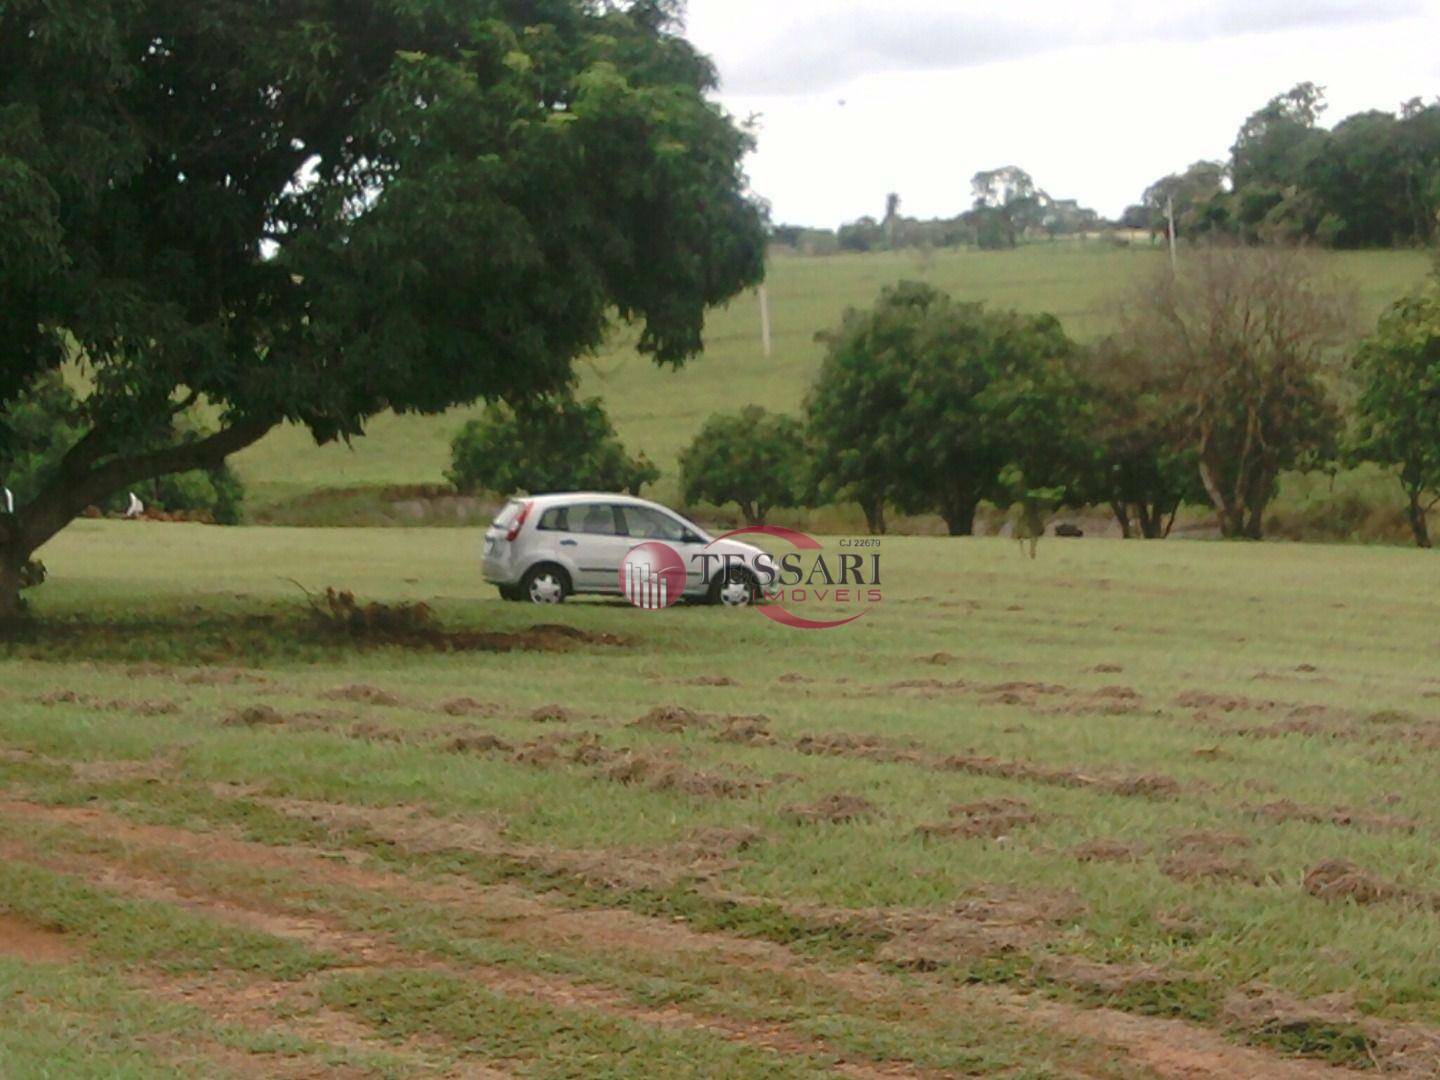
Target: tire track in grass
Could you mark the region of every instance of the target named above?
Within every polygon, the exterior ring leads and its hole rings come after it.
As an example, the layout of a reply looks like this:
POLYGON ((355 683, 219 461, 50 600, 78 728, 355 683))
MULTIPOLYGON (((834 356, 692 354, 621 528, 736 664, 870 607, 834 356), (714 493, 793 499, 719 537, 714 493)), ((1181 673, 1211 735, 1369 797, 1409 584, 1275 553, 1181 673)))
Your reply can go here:
MULTIPOLYGON (((831 1049, 780 1024, 750 1023, 723 1016, 695 1016, 676 1007, 646 1008, 601 987, 490 965, 420 961, 381 935, 358 933, 323 917, 302 918, 261 905, 208 894, 188 883, 184 889, 152 873, 139 873, 99 853, 39 852, 13 841, 0 846, 4 855, 82 877, 93 885, 148 902, 172 905, 223 923, 289 940, 342 958, 343 966, 330 968, 332 974, 370 979, 378 973, 404 973, 466 985, 483 986, 487 995, 562 1011, 598 1013, 616 1022, 704 1040, 712 1037, 792 1061, 780 1067, 799 1073, 814 1071, 803 1059, 831 1057, 831 1049)), ((13 801, 0 804, 0 814, 72 828, 125 843, 169 847, 218 863, 241 855, 240 861, 275 869, 277 861, 263 846, 161 826, 138 826, 99 810, 50 807, 13 801)), ((260 1003, 281 1004, 287 995, 274 984, 235 985, 204 980, 180 987, 151 975, 147 989, 187 1000, 198 996, 216 1008, 253 1013, 260 1003)), ((834 1062, 837 1074, 862 1078, 938 1075, 897 1062, 881 1063, 834 1062)), ((384 882, 389 889, 414 891, 408 879, 400 878, 384 882)), ((372 873, 344 874, 343 878, 363 877, 373 888, 378 878, 372 873)), ((324 978, 319 993, 326 999, 330 980, 324 978)))
MULTIPOLYGON (((98 810, 23 806, 35 816, 195 853, 208 850, 223 859, 263 866, 283 865, 333 875, 353 886, 409 892, 440 903, 498 901, 506 905, 521 940, 538 945, 598 934, 622 948, 695 952, 726 963, 814 977, 861 999, 875 1001, 893 996, 900 983, 895 977, 866 964, 839 973, 821 967, 776 944, 695 931, 683 926, 612 909, 569 911, 510 889, 477 886, 471 883, 420 883, 401 875, 358 868, 317 851, 296 847, 282 848, 166 826, 138 825, 98 810)), ((1335 1075, 1332 1070, 1313 1062, 1283 1060, 1261 1051, 1231 1045, 1215 1032, 1187 1022, 1129 1015, 1106 1009, 1089 1009, 973 986, 962 991, 945 987, 937 999, 950 1009, 992 1008, 1027 1025, 1039 1024, 1094 1041, 1123 1053, 1135 1067, 1166 1077, 1276 1076, 1286 1079, 1335 1075)), ((502 968, 486 975, 497 980, 493 986, 533 995, 555 994, 555 983, 538 986, 534 977, 502 968)), ((603 999, 603 991, 561 983, 557 1005, 585 1001, 607 1009, 628 1004, 603 999)), ((341 817, 366 816, 365 809, 338 807, 341 817)), ((654 1010, 641 1010, 641 1015, 655 1023, 665 1019, 654 1010)), ((745 1026, 743 1038, 765 1037, 753 1026, 745 1026)), ((895 1069, 861 1075, 908 1075, 895 1069)), ((291 813, 303 808, 288 804, 291 813)))

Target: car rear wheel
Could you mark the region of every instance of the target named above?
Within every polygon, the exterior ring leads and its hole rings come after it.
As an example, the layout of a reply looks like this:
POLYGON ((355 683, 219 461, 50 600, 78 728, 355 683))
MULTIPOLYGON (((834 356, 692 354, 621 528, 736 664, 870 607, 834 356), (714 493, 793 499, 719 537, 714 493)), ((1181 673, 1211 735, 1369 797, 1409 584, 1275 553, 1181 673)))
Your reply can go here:
POLYGON ((570 583, 564 571, 558 567, 550 565, 542 565, 530 569, 521 581, 521 597, 531 603, 541 605, 554 605, 563 603, 570 592, 570 583))

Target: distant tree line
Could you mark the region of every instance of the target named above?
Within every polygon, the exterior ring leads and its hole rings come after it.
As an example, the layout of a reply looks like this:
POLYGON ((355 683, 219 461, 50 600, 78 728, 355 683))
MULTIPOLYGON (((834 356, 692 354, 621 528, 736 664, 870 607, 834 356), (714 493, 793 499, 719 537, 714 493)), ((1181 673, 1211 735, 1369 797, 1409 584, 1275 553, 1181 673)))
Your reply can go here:
MULTIPOLYGON (((1416 544, 1431 547, 1427 514, 1440 506, 1440 270, 1420 292, 1395 304, 1368 338, 1352 349, 1356 293, 1314 256, 1294 249, 1225 245, 1191 251, 1176 273, 1165 263, 1125 295, 1118 330, 1091 346, 1076 344, 1052 314, 1029 315, 956 300, 927 284, 906 282, 884 289, 872 309, 847 311, 837 328, 820 335, 828 351, 800 418, 777 415, 757 406, 710 418, 680 458, 682 495, 688 503, 735 504, 753 525, 777 508, 857 503, 874 534, 887 531, 887 513, 937 514, 953 535, 970 535, 981 503, 1014 508, 1033 536, 1036 513, 1063 507, 1108 507, 1126 538, 1166 538, 1182 505, 1209 507, 1226 538, 1262 539, 1281 475, 1376 463, 1394 474, 1416 544)), ((494 406, 456 438, 454 481, 462 487, 531 492, 586 487, 637 492, 660 475, 646 459, 626 455, 596 399, 578 405, 567 398, 548 407, 519 411, 494 406)))
POLYGON ((1182 172, 1163 177, 1145 191, 1140 202, 1126 210, 1120 224, 1158 234, 1167 229, 1166 204, 1173 203, 1177 232, 1184 238, 1229 237, 1248 243, 1301 242, 1341 248, 1424 245, 1435 239, 1440 208, 1440 102, 1427 104, 1415 97, 1394 113, 1376 110, 1358 113, 1327 129, 1319 122, 1326 109, 1323 89, 1307 81, 1278 96, 1250 116, 1239 131, 1228 161, 1198 161, 1182 172))
POLYGON ((987 249, 1013 248, 1024 239, 1054 239, 1064 236, 1083 235, 1105 224, 1098 212, 1080 206, 1077 200, 1053 197, 1038 187, 1027 171, 1012 165, 976 173, 971 182, 972 206, 952 218, 919 219, 901 214, 901 198, 896 192, 887 196, 885 215, 880 219, 867 215, 832 230, 782 224, 771 228, 771 242, 806 254, 976 247, 987 249))

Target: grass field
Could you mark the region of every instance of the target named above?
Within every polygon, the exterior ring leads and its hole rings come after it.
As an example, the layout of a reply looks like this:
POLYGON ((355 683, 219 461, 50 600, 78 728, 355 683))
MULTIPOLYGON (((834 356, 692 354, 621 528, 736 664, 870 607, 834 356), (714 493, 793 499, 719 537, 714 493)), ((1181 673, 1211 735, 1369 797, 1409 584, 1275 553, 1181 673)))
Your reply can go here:
POLYGON ((815 635, 781 629, 753 613, 687 608, 652 615, 607 602, 574 603, 546 616, 495 601, 475 575, 475 534, 458 530, 232 530, 81 521, 43 553, 55 579, 35 595, 44 621, 0 659, 0 1077, 299 1076, 864 1076, 1309 1077, 1342 1067, 1433 1076, 1440 1067, 1440 804, 1433 772, 1440 749, 1440 562, 1420 551, 1319 546, 1047 542, 1033 564, 1004 541, 885 540, 886 603, 849 629, 815 635), (314 591, 339 585, 370 601, 430 603, 449 630, 485 629, 494 652, 345 643, 314 628, 289 578, 314 591))
MULTIPOLYGON (((750 293, 713 314, 707 331, 707 352, 679 372, 662 371, 635 354, 623 337, 602 355, 582 365, 582 392, 600 395, 631 451, 646 451, 665 473, 653 493, 672 502, 678 494, 676 456, 712 412, 733 411, 754 402, 782 412, 798 410, 824 352, 814 335, 836 325, 846 308, 870 306, 882 287, 907 278, 927 280, 961 298, 1058 315, 1071 334, 1085 341, 1110 327, 1117 292, 1163 254, 1146 248, 1119 249, 1096 242, 1090 244, 1036 245, 1009 252, 943 252, 924 259, 913 253, 772 259, 768 280, 774 331, 774 356, 767 361, 761 348, 758 300, 750 293)), ((449 461, 449 440, 474 410, 462 410, 440 417, 380 417, 354 446, 317 448, 301 430, 281 430, 235 459, 252 492, 252 507, 259 510, 320 488, 442 483, 449 461)), ((1367 321, 1425 277, 1431 260, 1420 252, 1361 252, 1324 255, 1359 286, 1367 321)))

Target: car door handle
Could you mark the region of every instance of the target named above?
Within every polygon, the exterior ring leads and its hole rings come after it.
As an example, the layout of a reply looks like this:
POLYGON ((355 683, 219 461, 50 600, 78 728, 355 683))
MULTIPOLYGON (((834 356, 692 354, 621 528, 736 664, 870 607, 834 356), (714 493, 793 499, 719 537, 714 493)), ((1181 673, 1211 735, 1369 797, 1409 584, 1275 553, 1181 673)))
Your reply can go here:
POLYGON ((564 540, 560 542, 560 546, 573 547, 578 547, 578 541, 574 540, 564 540))

